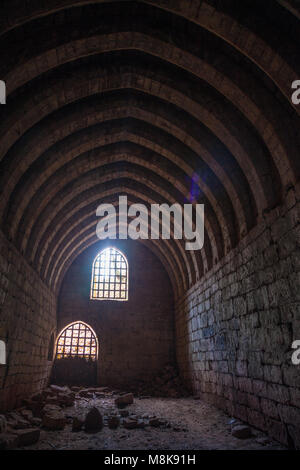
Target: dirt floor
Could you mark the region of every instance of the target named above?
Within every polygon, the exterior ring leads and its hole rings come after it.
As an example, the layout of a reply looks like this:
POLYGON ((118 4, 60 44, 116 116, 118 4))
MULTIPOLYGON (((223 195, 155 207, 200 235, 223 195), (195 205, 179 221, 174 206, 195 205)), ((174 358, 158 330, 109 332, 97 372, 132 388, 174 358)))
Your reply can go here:
POLYGON ((148 450, 208 450, 217 449, 240 450, 278 450, 284 448, 278 444, 267 439, 263 433, 253 430, 253 437, 246 439, 239 439, 231 435, 230 417, 214 407, 192 398, 182 398, 178 399, 160 398, 136 399, 134 403, 126 408, 130 415, 143 416, 155 416, 167 420, 168 426, 156 428, 150 426, 140 429, 126 429, 122 424, 115 430, 109 428, 106 423, 101 431, 95 434, 88 434, 84 431, 72 432, 71 417, 85 415, 91 407, 96 406, 104 416, 114 412, 118 412, 113 399, 94 398, 86 399, 82 398, 75 402, 75 406, 65 409, 70 422, 63 431, 48 431, 41 429, 41 435, 38 443, 20 449, 59 450, 70 450, 74 449, 85 450, 133 450, 137 449, 148 450))

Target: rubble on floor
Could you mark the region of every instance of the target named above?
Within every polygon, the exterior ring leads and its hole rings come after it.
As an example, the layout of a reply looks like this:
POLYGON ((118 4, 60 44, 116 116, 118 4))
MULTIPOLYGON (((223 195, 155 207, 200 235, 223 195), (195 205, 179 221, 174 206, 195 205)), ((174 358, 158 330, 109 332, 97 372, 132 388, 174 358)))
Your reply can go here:
POLYGON ((18 436, 16 434, 8 433, 4 433, 0 434, 0 450, 9 450, 17 447, 19 442, 18 440, 18 436))
POLYGON ((125 394, 121 394, 115 399, 115 403, 119 408, 132 404, 134 400, 134 397, 132 393, 123 393, 125 394))
POLYGON ((175 398, 186 397, 190 396, 190 392, 187 390, 179 376, 178 372, 175 367, 171 365, 166 365, 162 370, 160 374, 155 378, 148 381, 140 381, 132 385, 131 386, 131 390, 134 391, 135 395, 141 398, 156 397, 162 397, 175 398))
MULTIPOLYGON (((41 439, 45 442, 45 435, 49 436, 49 446, 56 446, 50 442, 58 432, 67 433, 81 433, 81 435, 95 434, 110 433, 110 438, 125 431, 131 434, 138 430, 144 430, 148 436, 151 429, 154 434, 158 431, 166 431, 177 434, 190 432, 184 424, 184 418, 182 414, 178 414, 178 421, 168 421, 163 415, 170 412, 167 404, 163 413, 153 414, 146 405, 154 401, 154 397, 147 400, 139 400, 144 396, 138 396, 130 392, 123 392, 105 387, 72 387, 51 385, 40 393, 32 396, 24 401, 23 406, 0 416, 0 449, 8 449, 21 448, 35 444, 41 439), (147 409, 147 413, 139 411, 147 409)), ((228 433, 237 441, 241 439, 246 440, 257 439, 257 445, 268 446, 270 441, 264 436, 258 436, 251 428, 233 417, 228 423, 228 433)), ((170 398, 155 398, 160 404, 163 399, 169 402, 174 400, 170 398)), ((192 397, 187 399, 191 404, 190 410, 194 409, 192 397)), ((196 408, 203 407, 200 401, 196 408)), ((72 434, 77 439, 78 434, 72 434)), ((173 377, 172 371, 168 370, 173 377)))
POLYGON ((23 429, 14 431, 14 433, 17 437, 19 447, 20 446, 25 446, 34 444, 39 440, 40 434, 40 430, 36 428, 29 428, 27 429, 23 429))
POLYGON ((239 439, 247 439, 253 436, 252 430, 251 427, 245 424, 239 420, 238 419, 232 418, 228 423, 230 427, 230 431, 232 435, 233 436, 239 439))
POLYGON ((146 426, 168 426, 167 422, 154 416, 136 416, 124 408, 133 403, 134 399, 133 393, 116 391, 106 387, 91 387, 87 388, 76 386, 70 388, 66 386, 51 385, 40 393, 34 395, 23 401, 24 406, 0 416, 0 449, 8 449, 35 444, 40 436, 40 428, 49 431, 59 431, 64 429, 67 424, 71 424, 72 433, 83 430, 88 433, 97 433, 106 425, 112 430, 122 426, 126 429, 144 428, 146 426), (107 413, 103 415, 97 407, 93 406, 88 410, 85 416, 68 416, 67 408, 72 407, 77 400, 84 400, 88 402, 97 398, 107 398, 112 399, 116 409, 109 409, 107 413))
POLYGON ((72 419, 72 432, 77 432, 81 431, 84 425, 85 419, 77 416, 76 416, 72 419))
POLYGON ((115 415, 116 416, 109 416, 107 420, 108 427, 111 429, 117 429, 120 424, 120 417, 115 415))
POLYGON ((45 429, 50 430, 60 430, 64 429, 65 426, 67 421, 64 413, 60 408, 58 405, 51 405, 47 404, 42 410, 42 425, 45 429))
POLYGON ((246 439, 251 437, 252 436, 252 432, 250 427, 246 425, 237 425, 232 428, 232 435, 240 439, 246 439))
POLYGON ((0 415, 0 434, 6 432, 7 425, 7 421, 5 417, 5 416, 0 415))
POLYGON ((99 408, 93 407, 92 407, 90 411, 87 414, 85 418, 84 427, 85 431, 88 432, 92 433, 97 432, 101 430, 103 426, 103 419, 102 415, 98 409, 99 408))

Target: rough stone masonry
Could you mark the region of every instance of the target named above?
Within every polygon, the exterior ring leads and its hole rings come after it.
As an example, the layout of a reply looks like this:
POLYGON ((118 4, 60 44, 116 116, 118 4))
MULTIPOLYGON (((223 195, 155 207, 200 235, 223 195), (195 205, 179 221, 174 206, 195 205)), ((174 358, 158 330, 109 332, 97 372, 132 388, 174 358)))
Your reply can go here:
POLYGON ((80 345, 62 359, 71 364, 59 380, 67 383, 75 369, 79 373, 75 379, 96 387, 109 386, 139 393, 152 383, 155 397, 171 389, 165 367, 176 371, 177 389, 198 396, 192 403, 194 410, 215 408, 293 449, 300 446, 300 365, 292 364, 292 342, 300 340, 299 291, 299 244, 300 106, 295 96, 300 78, 300 10, 296 1, 258 0, 149 0, 145 1, 47 0, 42 1, 2 0, 0 7, 0 82, 5 84, 6 99, 0 102, 0 342, 6 353, 0 365, 0 413, 9 413, 34 394, 42 393, 59 371, 57 349, 60 332, 75 322, 84 322, 88 332, 93 331, 98 348, 88 367, 80 345), (93 261, 102 250, 112 245, 109 240, 98 241, 96 209, 101 204, 117 205, 120 196, 126 196, 129 204, 142 204, 149 209, 152 204, 203 204, 205 209, 204 245, 201 250, 187 251, 184 239, 164 239, 115 240, 128 262, 128 302, 90 298, 93 261))

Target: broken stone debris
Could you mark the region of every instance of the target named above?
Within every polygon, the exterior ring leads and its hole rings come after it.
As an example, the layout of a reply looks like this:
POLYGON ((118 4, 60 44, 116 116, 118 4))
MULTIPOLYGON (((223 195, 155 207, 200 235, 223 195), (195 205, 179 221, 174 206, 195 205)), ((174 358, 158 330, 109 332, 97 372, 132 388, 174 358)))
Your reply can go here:
POLYGON ((115 404, 119 407, 124 407, 133 403, 134 401, 134 397, 132 393, 128 393, 121 395, 115 399, 115 404))
POLYGON ((65 426, 67 421, 64 413, 60 410, 51 410, 45 413, 44 414, 42 420, 42 425, 45 429, 50 430, 60 430, 64 429, 65 426))
POLYGON ((134 384, 132 389, 136 395, 142 399, 153 397, 163 397, 174 398, 185 397, 190 396, 190 392, 186 389, 182 381, 179 376, 177 369, 171 365, 166 365, 162 370, 160 374, 155 378, 148 381, 140 382, 134 384))
POLYGON ((246 425, 239 424, 234 426, 233 425, 232 431, 233 432, 231 432, 234 437, 241 439, 246 439, 252 437, 252 432, 250 427, 246 425))
POLYGON ((0 434, 0 450, 9 450, 14 448, 18 446, 19 442, 18 437, 16 434, 10 433, 4 433, 0 434))
POLYGON ((119 416, 109 416, 107 420, 108 427, 111 429, 115 429, 119 427, 120 423, 120 419, 119 416))
POLYGON ((4 415, 0 415, 0 433, 5 433, 7 428, 7 421, 5 416, 4 415))
POLYGON ((8 449, 35 444, 40 439, 40 426, 47 431, 61 431, 70 422, 73 433, 83 431, 89 433, 100 432, 104 425, 113 430, 121 426, 126 429, 142 429, 147 426, 165 426, 165 421, 153 416, 136 416, 124 408, 134 402, 134 395, 130 392, 113 391, 107 387, 84 388, 79 386, 70 388, 66 386, 52 385, 40 392, 23 401, 23 407, 0 416, 0 449, 8 449), (97 398, 112 398, 115 396, 116 411, 111 407, 106 414, 102 415, 99 409, 92 407, 85 416, 66 416, 64 409, 74 404, 76 400, 87 400, 97 398))
POLYGON ((77 432, 81 431, 84 425, 84 419, 79 417, 75 416, 72 421, 72 430, 73 432, 77 432))
POLYGON ((13 433, 17 436, 18 440, 18 446, 25 446, 34 444, 39 441, 40 435, 40 429, 34 428, 29 428, 27 429, 17 430, 13 433))
POLYGON ((84 424, 85 430, 85 431, 90 433, 97 432, 101 430, 103 426, 103 420, 102 415, 98 409, 98 408, 94 407, 87 413, 84 424))

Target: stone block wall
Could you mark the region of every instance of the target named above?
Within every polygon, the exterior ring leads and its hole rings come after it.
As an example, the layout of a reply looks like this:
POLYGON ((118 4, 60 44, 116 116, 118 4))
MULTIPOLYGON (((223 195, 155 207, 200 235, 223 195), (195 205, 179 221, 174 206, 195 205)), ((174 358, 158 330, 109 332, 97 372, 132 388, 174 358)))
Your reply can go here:
POLYGON ((56 329, 56 301, 54 296, 20 254, 5 237, 0 231, 0 339, 5 341, 7 356, 5 365, 0 365, 0 412, 18 406, 24 398, 33 393, 40 391, 47 382, 50 372, 52 362, 48 360, 48 351, 51 332, 56 329))
POLYGON ((176 307, 176 322, 177 356, 182 375, 193 390, 206 400, 224 409, 230 414, 258 428, 269 432, 272 437, 285 444, 300 446, 300 366, 293 365, 291 361, 293 340, 300 339, 300 293, 299 270, 300 266, 299 245, 300 236, 299 205, 295 190, 291 189, 287 196, 285 205, 270 212, 245 239, 199 282, 192 287, 176 307))
POLYGON ((72 322, 80 320, 90 325, 97 335, 99 344, 98 373, 98 384, 125 387, 141 380, 149 380, 158 375, 166 364, 173 364, 175 359, 175 344, 174 335, 175 331, 174 316, 173 291, 167 274, 161 263, 153 253, 139 242, 128 240, 116 240, 112 242, 105 241, 96 243, 79 255, 73 263, 66 274, 60 291, 58 303, 58 331, 72 322), (93 260, 102 249, 112 245, 121 250, 127 258, 129 267, 129 301, 90 300, 90 289, 93 260))

